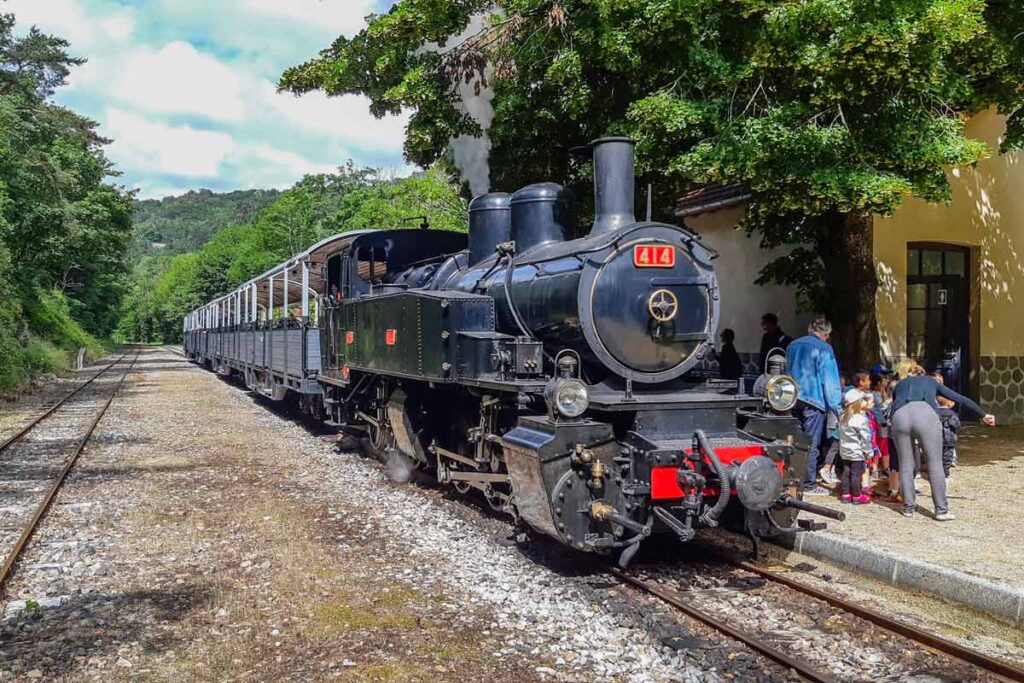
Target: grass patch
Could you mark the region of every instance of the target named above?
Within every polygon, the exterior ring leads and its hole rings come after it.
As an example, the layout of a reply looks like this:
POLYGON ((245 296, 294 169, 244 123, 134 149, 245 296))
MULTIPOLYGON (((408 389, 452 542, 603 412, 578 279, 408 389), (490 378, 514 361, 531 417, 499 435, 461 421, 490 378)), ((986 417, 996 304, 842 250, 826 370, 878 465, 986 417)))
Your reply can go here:
POLYGON ((402 609, 408 601, 383 604, 370 601, 354 594, 344 593, 334 600, 317 606, 314 611, 314 619, 311 628, 311 633, 322 638, 328 638, 353 631, 383 630, 405 628, 415 625, 416 621, 415 615, 402 609))
POLYGON ((425 673, 423 669, 398 662, 390 662, 357 668, 342 674, 341 680, 346 681, 372 683, 403 683, 414 681, 433 680, 433 676, 424 677, 425 673))

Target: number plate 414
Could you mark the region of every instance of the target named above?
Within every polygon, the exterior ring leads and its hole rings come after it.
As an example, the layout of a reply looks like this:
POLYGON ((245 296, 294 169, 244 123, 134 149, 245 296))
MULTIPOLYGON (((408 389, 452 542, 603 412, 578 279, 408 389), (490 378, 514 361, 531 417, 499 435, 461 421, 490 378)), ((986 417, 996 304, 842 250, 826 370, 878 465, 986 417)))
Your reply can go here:
POLYGON ((633 256, 634 266, 642 268, 648 267, 653 268, 670 268, 675 266, 675 250, 673 246, 667 245, 635 245, 633 249, 633 256))

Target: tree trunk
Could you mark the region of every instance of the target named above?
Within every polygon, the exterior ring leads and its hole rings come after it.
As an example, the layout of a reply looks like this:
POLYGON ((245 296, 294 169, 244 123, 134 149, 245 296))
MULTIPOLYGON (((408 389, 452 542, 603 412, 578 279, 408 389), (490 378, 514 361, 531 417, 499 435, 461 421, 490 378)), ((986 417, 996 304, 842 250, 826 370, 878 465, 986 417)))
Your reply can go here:
POLYGON ((818 238, 818 249, 825 267, 822 309, 833 325, 832 341, 841 369, 848 373, 867 368, 881 359, 880 344, 877 324, 875 299, 878 283, 873 256, 873 220, 871 214, 853 213, 834 213, 829 216, 825 226, 818 238))

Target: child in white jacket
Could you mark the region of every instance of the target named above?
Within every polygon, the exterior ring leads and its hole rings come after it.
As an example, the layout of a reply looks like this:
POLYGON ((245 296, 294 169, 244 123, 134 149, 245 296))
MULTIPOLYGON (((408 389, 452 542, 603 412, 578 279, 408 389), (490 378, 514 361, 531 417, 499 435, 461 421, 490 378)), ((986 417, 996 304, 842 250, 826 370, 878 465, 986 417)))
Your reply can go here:
POLYGON ((862 478, 866 464, 873 455, 873 451, 868 412, 870 395, 858 389, 850 389, 844 395, 844 411, 840 419, 840 456, 844 464, 841 480, 841 501, 856 504, 868 504, 872 498, 862 491, 862 478))

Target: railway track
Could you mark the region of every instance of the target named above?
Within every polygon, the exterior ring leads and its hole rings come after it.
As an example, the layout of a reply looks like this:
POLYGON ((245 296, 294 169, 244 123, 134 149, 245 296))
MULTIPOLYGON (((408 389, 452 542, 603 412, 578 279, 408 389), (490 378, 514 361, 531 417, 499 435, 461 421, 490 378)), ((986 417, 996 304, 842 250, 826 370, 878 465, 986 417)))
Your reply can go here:
POLYGON ((1024 669, 1002 660, 991 657, 929 632, 898 621, 881 612, 809 586, 782 574, 746 561, 727 556, 726 560, 737 568, 764 578, 826 603, 874 624, 896 634, 915 641, 923 646, 950 656, 1012 681, 1024 681, 1024 669))
MULTIPOLYGON (((896 620, 881 612, 805 584, 780 573, 711 549, 716 557, 738 570, 754 575, 774 584, 823 602, 842 614, 860 619, 883 629, 897 638, 913 641, 926 651, 942 654, 1001 679, 1012 681, 1024 681, 1024 669, 1005 661, 997 659, 934 634, 896 620)), ((645 579, 617 568, 610 568, 609 573, 624 583, 669 605, 676 610, 743 644, 752 650, 778 664, 797 673, 801 678, 818 683, 829 683, 842 680, 813 662, 806 661, 774 644, 761 633, 735 625, 732 618, 719 616, 702 604, 703 600, 693 600, 684 592, 673 590, 660 583, 645 579)), ((807 604, 803 601, 789 601, 790 605, 807 604)))
POLYGON ((12 444, 19 440, 39 423, 53 413, 81 391, 91 384, 102 375, 127 356, 127 353, 120 358, 114 361, 101 369, 93 375, 87 380, 81 383, 74 389, 52 405, 45 411, 34 418, 18 431, 4 440, 0 445, 0 455, 12 444))
POLYGON ((109 407, 120 390, 139 356, 137 351, 132 358, 125 354, 96 373, 0 445, 0 465, 3 475, 0 485, 0 551, 4 558, 0 571, 0 595, 5 588, 20 557, 109 407), (96 381, 116 366, 123 366, 123 371, 116 382, 96 381))
POLYGON ((803 678, 814 683, 837 683, 838 679, 816 668, 810 664, 777 648, 755 634, 733 627, 723 620, 686 602, 683 597, 650 582, 645 581, 617 568, 611 568, 610 573, 621 581, 655 597, 690 617, 697 620, 729 637, 742 643, 752 650, 786 668, 794 671, 803 678))

